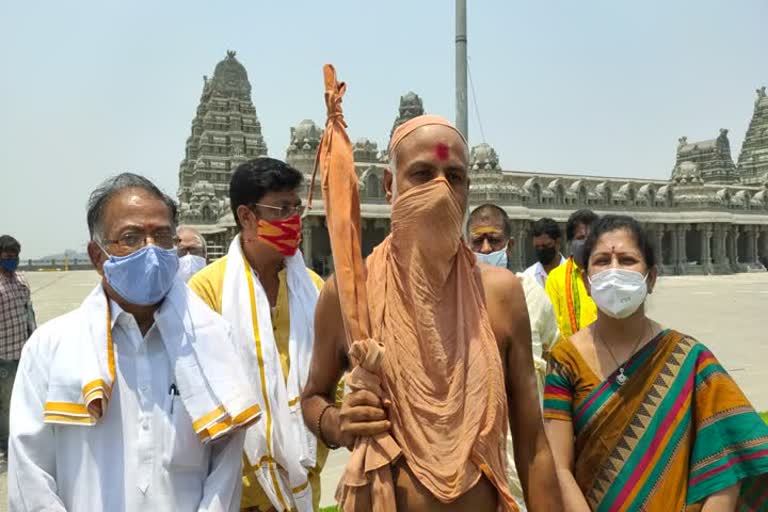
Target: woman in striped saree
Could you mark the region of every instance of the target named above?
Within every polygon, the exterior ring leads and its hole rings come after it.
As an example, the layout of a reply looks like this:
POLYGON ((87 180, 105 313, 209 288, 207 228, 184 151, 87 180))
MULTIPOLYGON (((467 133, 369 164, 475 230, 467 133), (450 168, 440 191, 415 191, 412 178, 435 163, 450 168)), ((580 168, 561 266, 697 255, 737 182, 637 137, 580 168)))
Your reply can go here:
POLYGON ((553 350, 545 388, 544 413, 546 427, 558 469, 561 488, 569 511, 768 511, 768 430, 745 396, 710 351, 693 338, 661 326, 645 316, 643 304, 656 282, 654 252, 642 227, 631 217, 608 215, 596 222, 586 244, 585 285, 599 308, 597 322, 557 344, 553 350))

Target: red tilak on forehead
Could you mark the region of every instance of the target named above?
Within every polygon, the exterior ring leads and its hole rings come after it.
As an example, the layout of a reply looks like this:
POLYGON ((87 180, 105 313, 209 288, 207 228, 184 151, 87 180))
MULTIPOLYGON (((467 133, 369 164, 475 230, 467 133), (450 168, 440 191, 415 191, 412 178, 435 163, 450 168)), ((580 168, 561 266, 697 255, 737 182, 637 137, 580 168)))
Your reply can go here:
POLYGON ((438 160, 444 161, 449 159, 449 148, 446 144, 442 143, 438 143, 435 147, 435 154, 438 160))

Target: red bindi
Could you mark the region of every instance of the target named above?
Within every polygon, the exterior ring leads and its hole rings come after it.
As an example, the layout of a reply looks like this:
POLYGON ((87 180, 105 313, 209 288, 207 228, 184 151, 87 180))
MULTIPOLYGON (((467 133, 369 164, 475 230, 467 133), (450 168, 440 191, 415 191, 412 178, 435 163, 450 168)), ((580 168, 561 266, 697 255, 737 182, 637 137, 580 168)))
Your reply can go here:
POLYGON ((449 148, 446 144, 442 143, 438 143, 435 147, 435 154, 438 160, 443 161, 448 160, 449 156, 449 148))

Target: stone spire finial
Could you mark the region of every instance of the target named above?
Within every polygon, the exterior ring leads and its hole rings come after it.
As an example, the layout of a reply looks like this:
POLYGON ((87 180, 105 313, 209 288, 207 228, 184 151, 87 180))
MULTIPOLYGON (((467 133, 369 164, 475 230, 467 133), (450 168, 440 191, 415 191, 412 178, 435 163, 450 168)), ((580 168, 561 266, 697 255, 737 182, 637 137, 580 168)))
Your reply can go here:
POLYGON ((399 113, 394 123, 389 136, 391 137, 397 127, 411 119, 419 116, 425 114, 422 99, 415 93, 411 91, 400 97, 399 113))
POLYGON ((291 142, 287 151, 287 156, 290 157, 298 153, 305 152, 310 153, 314 155, 322 137, 322 131, 315 122, 309 119, 305 119, 296 126, 290 128, 291 138, 291 142))
POLYGON ((470 154, 470 168, 471 172, 481 173, 486 172, 501 172, 501 168, 499 164, 499 158, 494 148, 490 145, 486 143, 482 143, 473 147, 472 148, 470 154))
POLYGON ((245 67, 235 58, 236 52, 232 50, 228 50, 225 58, 216 65, 213 76, 209 81, 212 85, 213 90, 225 96, 247 97, 250 98, 251 88, 245 67))

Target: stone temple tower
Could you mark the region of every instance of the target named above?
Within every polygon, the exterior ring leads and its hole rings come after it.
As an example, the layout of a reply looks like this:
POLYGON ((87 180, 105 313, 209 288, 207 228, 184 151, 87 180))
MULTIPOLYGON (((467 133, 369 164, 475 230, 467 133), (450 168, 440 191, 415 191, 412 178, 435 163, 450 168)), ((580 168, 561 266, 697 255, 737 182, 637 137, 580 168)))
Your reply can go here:
POLYGON ((748 128, 738 161, 739 173, 743 184, 760 184, 764 183, 768 174, 768 96, 765 85, 757 90, 757 97, 755 101, 754 113, 748 128))
POLYGON ((228 190, 231 173, 238 165, 246 160, 267 154, 267 148, 262 135, 261 128, 251 97, 251 88, 245 68, 237 59, 235 51, 228 51, 225 59, 217 64, 212 78, 204 77, 203 91, 191 128, 191 133, 186 142, 185 156, 180 165, 178 197, 182 222, 198 225, 203 224, 214 224, 229 211, 228 190))

